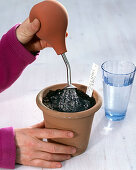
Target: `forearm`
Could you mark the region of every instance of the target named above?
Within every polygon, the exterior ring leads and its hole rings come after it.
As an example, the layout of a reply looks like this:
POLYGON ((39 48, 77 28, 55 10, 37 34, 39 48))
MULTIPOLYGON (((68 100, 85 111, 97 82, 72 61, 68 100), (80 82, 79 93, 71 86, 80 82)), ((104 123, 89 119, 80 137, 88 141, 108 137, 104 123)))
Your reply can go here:
POLYGON ((17 40, 16 35, 16 27, 19 25, 16 25, 7 32, 2 38, 0 42, 0 92, 4 91, 7 88, 13 84, 17 79, 25 68, 26 66, 33 62, 36 58, 35 56, 30 53, 27 49, 25 49, 23 45, 17 40))

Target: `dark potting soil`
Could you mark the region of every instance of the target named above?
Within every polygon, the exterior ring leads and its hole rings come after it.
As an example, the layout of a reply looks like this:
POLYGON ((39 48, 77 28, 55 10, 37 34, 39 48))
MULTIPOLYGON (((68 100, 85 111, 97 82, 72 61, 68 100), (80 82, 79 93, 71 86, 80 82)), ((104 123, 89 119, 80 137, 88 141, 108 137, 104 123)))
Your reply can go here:
POLYGON ((43 104, 49 108, 53 110, 55 110, 61 112, 78 112, 86 110, 92 107, 96 104, 94 97, 90 97, 86 94, 80 90, 76 89, 65 88, 63 89, 59 89, 55 91, 51 91, 51 89, 43 99, 43 104))

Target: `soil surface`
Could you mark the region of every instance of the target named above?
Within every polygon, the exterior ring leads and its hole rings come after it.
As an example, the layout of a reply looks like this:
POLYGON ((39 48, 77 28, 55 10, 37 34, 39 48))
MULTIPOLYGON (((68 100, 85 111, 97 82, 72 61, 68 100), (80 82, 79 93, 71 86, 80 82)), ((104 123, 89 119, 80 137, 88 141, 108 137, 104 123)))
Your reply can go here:
POLYGON ((92 107, 96 104, 94 97, 89 97, 88 95, 81 91, 77 89, 73 89, 67 88, 68 89, 63 88, 65 89, 59 89, 55 91, 49 91, 45 97, 43 99, 43 104, 49 108, 53 110, 55 110, 61 112, 78 112, 86 110, 92 107))

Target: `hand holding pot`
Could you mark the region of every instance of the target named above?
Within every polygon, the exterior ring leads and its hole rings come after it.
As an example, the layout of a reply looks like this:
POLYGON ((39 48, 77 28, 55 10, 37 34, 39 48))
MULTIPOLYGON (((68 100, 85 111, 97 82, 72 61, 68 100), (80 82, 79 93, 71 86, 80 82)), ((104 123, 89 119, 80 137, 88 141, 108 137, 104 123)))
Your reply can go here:
POLYGON ((72 138, 74 134, 73 133, 73 132, 61 130, 51 129, 46 129, 44 126, 44 122, 40 123, 29 128, 19 129, 15 129, 15 137, 17 150, 16 155, 16 163, 22 164, 24 165, 41 167, 46 168, 59 168, 62 166, 60 162, 65 160, 70 159, 71 155, 72 154, 76 152, 76 150, 74 147, 51 143, 43 141, 41 140, 44 138, 52 139, 55 138, 72 138))
POLYGON ((28 18, 17 28, 16 33, 17 38, 26 48, 27 49, 31 52, 36 52, 41 50, 47 47, 50 47, 50 45, 44 40, 39 39, 36 35, 35 35, 40 28, 40 21, 37 19, 35 19, 31 24, 28 18))

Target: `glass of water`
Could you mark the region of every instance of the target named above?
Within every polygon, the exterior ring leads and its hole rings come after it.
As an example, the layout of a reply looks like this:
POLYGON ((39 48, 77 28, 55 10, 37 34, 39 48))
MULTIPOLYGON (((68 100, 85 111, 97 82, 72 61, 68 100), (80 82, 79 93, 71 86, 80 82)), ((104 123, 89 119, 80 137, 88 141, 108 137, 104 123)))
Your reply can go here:
POLYGON ((127 107, 128 105, 131 92, 131 90, 135 74, 136 67, 135 66, 133 63, 125 61, 106 61, 101 65, 103 76, 103 90, 104 98, 105 116, 109 119, 114 121, 118 121, 124 119, 127 111, 127 107))

